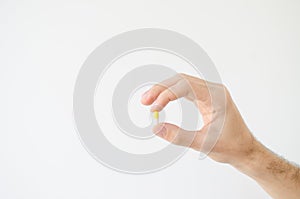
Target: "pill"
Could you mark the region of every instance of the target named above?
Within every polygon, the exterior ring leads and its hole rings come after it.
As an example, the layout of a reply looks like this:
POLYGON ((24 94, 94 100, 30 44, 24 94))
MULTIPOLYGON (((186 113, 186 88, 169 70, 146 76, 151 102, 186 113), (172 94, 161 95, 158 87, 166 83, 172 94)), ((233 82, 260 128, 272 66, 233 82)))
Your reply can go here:
POLYGON ((154 111, 153 114, 154 120, 155 118, 157 125, 159 122, 159 112, 158 111, 154 111))

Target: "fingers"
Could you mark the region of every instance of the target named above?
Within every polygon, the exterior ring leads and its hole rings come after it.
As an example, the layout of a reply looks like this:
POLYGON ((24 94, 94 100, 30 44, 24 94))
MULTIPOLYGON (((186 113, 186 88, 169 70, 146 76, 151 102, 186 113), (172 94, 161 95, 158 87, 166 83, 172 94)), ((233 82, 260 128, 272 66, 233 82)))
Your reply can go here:
POLYGON ((154 103, 152 107, 151 106, 151 111, 160 111, 170 102, 178 99, 187 95, 189 88, 187 85, 186 81, 182 80, 180 80, 174 85, 166 89, 159 94, 154 103))
POLYGON ((221 90, 218 88, 223 88, 221 85, 214 83, 207 82, 204 80, 191 76, 183 74, 179 74, 160 83, 155 85, 142 96, 141 102, 145 105, 149 105, 153 104, 150 111, 160 111, 171 101, 184 97, 189 100, 195 102, 198 107, 202 113, 210 112, 206 110, 212 109, 212 102, 211 97, 217 98, 219 93, 224 94, 224 92, 218 92, 221 90))
POLYGON ((167 123, 162 123, 157 125, 153 128, 153 132, 158 136, 162 138, 171 143, 182 146, 194 148, 195 143, 200 143, 204 136, 200 131, 189 131, 182 129, 175 125, 167 123))
POLYGON ((154 85, 150 90, 143 94, 141 101, 144 105, 148 105, 153 104, 151 111, 160 111, 171 101, 173 101, 182 97, 186 96, 190 89, 190 85, 189 85, 188 81, 182 78, 180 74, 166 80, 159 84, 154 85))
POLYGON ((180 75, 176 75, 172 77, 168 79, 167 79, 160 83, 155 85, 149 90, 143 94, 141 99, 141 103, 145 105, 149 105, 153 103, 160 94, 161 93, 169 87, 174 85, 175 84, 181 79, 180 75))

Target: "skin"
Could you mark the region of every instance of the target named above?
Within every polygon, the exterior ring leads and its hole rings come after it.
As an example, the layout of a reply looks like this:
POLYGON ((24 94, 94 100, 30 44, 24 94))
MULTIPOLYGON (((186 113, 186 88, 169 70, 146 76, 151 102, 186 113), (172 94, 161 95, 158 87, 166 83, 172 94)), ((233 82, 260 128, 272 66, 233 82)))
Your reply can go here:
POLYGON ((141 97, 141 103, 145 105, 152 105, 151 111, 160 111, 170 102, 183 97, 193 102, 202 115, 204 124, 202 129, 195 131, 187 131, 175 125, 167 123, 160 123, 154 127, 153 132, 158 136, 174 144, 192 148, 192 149, 203 152, 207 136, 214 134, 215 127, 220 127, 220 135, 210 151, 205 151, 209 157, 218 162, 226 163, 231 165, 241 172, 253 178, 267 192, 275 199, 300 199, 300 170, 298 166, 283 159, 272 152, 259 142, 252 134, 246 125, 242 117, 232 99, 229 92, 224 85, 209 82, 184 74, 179 74, 173 77, 153 86, 141 97))

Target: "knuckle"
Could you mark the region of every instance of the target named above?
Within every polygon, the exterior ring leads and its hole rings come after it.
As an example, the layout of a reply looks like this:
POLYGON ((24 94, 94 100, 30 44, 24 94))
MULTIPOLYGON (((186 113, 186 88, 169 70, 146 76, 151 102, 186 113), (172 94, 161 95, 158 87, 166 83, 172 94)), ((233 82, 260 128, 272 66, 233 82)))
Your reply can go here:
POLYGON ((226 97, 230 97, 230 93, 227 87, 223 84, 221 86, 224 91, 224 92, 226 96, 226 97))
POLYGON ((155 84, 151 89, 152 93, 157 93, 164 89, 163 85, 159 84, 155 84))
POLYGON ((178 74, 181 78, 186 79, 188 78, 188 75, 184 73, 180 73, 178 74))
POLYGON ((175 99, 176 99, 176 94, 169 89, 165 91, 162 95, 163 98, 167 98, 169 100, 167 101, 171 101, 175 99))
POLYGON ((155 84, 154 86, 153 84, 152 90, 157 90, 161 88, 163 86, 160 84, 155 84))

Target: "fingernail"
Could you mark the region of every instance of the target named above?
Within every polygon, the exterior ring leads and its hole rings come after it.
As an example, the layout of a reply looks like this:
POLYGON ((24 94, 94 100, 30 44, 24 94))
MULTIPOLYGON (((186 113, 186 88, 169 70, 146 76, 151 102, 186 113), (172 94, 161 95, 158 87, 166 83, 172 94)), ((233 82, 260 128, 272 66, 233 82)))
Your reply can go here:
POLYGON ((167 129, 162 125, 157 125, 155 126, 154 126, 153 130, 154 134, 159 135, 157 136, 164 137, 166 135, 167 131, 167 129))
POLYGON ((161 106, 158 104, 154 103, 151 107, 150 111, 152 112, 157 111, 158 111, 158 112, 162 110, 162 106, 161 106))

